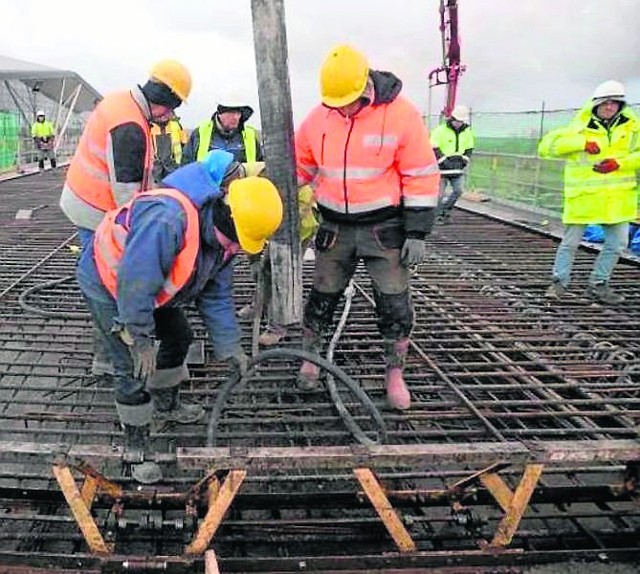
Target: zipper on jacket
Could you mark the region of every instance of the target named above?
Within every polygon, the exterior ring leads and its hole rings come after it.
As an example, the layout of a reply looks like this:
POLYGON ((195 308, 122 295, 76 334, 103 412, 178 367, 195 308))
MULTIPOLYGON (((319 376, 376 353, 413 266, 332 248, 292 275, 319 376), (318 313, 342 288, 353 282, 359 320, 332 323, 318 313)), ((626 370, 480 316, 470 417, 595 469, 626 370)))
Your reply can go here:
POLYGON ((347 190, 347 152, 351 134, 354 127, 354 119, 352 116, 350 119, 350 125, 345 143, 343 159, 343 194, 345 205, 345 215, 349 215, 349 208, 347 190))

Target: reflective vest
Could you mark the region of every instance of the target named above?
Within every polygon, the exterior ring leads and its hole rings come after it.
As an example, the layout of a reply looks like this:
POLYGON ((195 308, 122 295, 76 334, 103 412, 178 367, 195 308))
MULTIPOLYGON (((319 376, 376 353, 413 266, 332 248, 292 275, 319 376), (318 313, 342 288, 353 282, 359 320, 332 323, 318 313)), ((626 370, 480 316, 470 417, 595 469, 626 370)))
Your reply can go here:
POLYGON ((53 124, 49 121, 42 122, 36 122, 33 124, 31 129, 32 137, 44 138, 54 136, 54 131, 53 124))
POLYGON ((146 150, 143 179, 141 189, 149 189, 153 157, 153 152, 149 124, 142 111, 128 90, 107 95, 96 108, 90 117, 78 144, 77 149, 67 172, 66 184, 74 194, 91 206, 104 212, 112 210, 117 207, 111 188, 109 163, 113 160, 107 156, 107 143, 110 131, 116 127, 128 123, 137 123, 146 135, 146 150))
POLYGON ((627 120, 615 124, 608 131, 604 126, 592 119, 593 102, 589 101, 569 125, 552 131, 545 135, 538 146, 539 154, 544 157, 565 159, 563 222, 567 224, 613 224, 634 221, 637 216, 638 188, 636 170, 640 169, 640 119, 627 105, 620 114, 627 120), (607 158, 613 158, 620 164, 620 168, 607 174, 601 174, 593 171, 593 165, 607 158), (596 142, 601 150, 599 154, 588 154, 584 149, 587 140, 596 142))
POLYGON ((315 198, 319 206, 344 215, 366 213, 386 208, 403 206, 409 208, 434 207, 438 204, 439 186, 439 169, 429 139, 429 135, 418 110, 402 96, 397 96, 393 101, 375 106, 367 106, 352 118, 346 118, 336 110, 320 106, 316 107, 303 122, 296 136, 296 149, 298 184, 303 185, 313 181, 315 198))
MULTIPOLYGON (((197 129, 199 130, 199 144, 196 157, 196 161, 202 161, 207 155, 213 134, 214 128, 214 123, 212 119, 199 125, 197 129)), ((246 157, 246 162, 255 162, 257 155, 257 141, 256 130, 249 126, 245 126, 241 134, 246 157)))
POLYGON ((168 196, 179 202, 187 216, 186 230, 182 248, 174 260, 168 276, 161 290, 155 297, 155 306, 159 307, 167 303, 186 285, 194 271, 200 244, 199 215, 198 211, 189 198, 177 190, 169 188, 159 188, 139 194, 135 199, 115 210, 108 213, 96 230, 94 240, 94 255, 97 269, 103 284, 115 299, 117 299, 117 271, 119 262, 123 255, 126 242, 130 227, 130 216, 132 203, 138 198, 146 196, 168 196))
POLYGON ((434 148, 438 148, 444 156, 457 155, 462 155, 466 150, 474 148, 474 137, 471 129, 468 125, 464 130, 457 132, 445 123, 438 125, 431 134, 431 144, 434 148))
POLYGON ((158 150, 157 138, 167 136, 170 138, 171 144, 172 156, 176 164, 180 165, 182 158, 183 145, 186 143, 186 135, 180 123, 176 120, 170 120, 166 125, 162 126, 155 123, 151 124, 151 133, 154 150, 154 156, 157 156, 158 150))

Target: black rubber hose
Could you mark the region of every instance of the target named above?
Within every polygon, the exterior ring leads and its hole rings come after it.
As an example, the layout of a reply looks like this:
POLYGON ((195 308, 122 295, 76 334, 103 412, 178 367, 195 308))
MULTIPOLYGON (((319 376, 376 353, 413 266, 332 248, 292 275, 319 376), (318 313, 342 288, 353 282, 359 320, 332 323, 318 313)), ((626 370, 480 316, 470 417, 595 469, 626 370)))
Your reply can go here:
POLYGON ((25 311, 33 314, 51 318, 74 319, 86 319, 90 316, 88 312, 83 313, 77 312, 55 311, 51 311, 43 309, 31 305, 25 300, 32 294, 47 288, 55 286, 74 279, 75 275, 71 275, 37 284, 25 290, 19 295, 18 302, 19 306, 25 311))
MULTIPOLYGON (((293 358, 305 360, 314 363, 327 371, 348 388, 360 401, 370 413, 376 424, 378 432, 378 442, 373 442, 369 438, 366 444, 381 444, 386 442, 387 436, 385 421, 376 406, 366 392, 340 368, 318 355, 297 349, 276 348, 262 352, 250 361, 247 373, 241 377, 237 374, 231 376, 221 388, 212 409, 207 430, 207 446, 212 447, 216 445, 216 434, 221 414, 226 404, 230 392, 236 387, 241 387, 254 375, 257 365, 262 362, 279 358, 293 358)), ((356 438, 362 431, 358 426, 355 433, 350 423, 355 424, 352 417, 342 418, 349 429, 356 438)))

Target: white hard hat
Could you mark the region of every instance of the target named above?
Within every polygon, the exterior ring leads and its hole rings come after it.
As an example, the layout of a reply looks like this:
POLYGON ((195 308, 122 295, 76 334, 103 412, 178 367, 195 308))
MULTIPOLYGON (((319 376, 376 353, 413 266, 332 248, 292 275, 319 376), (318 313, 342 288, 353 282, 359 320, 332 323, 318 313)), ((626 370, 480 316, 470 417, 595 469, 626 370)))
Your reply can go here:
POLYGON ((36 117, 41 116, 45 116, 45 114, 44 110, 38 110, 36 114, 36 117))
POLYGON ((468 107, 464 105, 456 105, 451 113, 451 118, 468 124, 470 120, 470 112, 468 107))
POLYGON ((614 80, 607 80, 599 85, 595 90, 592 97, 595 106, 608 100, 624 102, 626 98, 625 87, 621 82, 614 80))

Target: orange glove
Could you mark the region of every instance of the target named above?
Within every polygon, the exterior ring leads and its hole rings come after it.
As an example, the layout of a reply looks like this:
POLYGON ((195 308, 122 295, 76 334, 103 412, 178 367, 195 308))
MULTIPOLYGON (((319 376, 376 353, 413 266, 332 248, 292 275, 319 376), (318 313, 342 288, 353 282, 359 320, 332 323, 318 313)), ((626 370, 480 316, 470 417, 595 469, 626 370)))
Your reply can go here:
POLYGON ((592 169, 596 172, 600 173, 605 174, 612 172, 620 168, 620 164, 614 159, 610 158, 602 161, 594 165, 592 169))
POLYGON ((587 141, 585 145, 584 150, 585 151, 589 154, 593 154, 594 155, 600 153, 600 149, 597 143, 592 141, 587 141))

